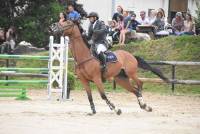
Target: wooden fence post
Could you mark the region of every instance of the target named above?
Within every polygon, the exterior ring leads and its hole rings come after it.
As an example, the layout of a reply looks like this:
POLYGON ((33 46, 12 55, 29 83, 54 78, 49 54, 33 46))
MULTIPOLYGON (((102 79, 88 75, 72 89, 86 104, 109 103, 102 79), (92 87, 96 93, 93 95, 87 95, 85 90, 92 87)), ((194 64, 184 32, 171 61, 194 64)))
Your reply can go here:
MULTIPOLYGON (((172 65, 172 79, 173 81, 176 77, 175 74, 176 76, 175 71, 175 65, 172 65)), ((173 94, 175 89, 175 84, 176 83, 172 82, 172 89, 171 87, 173 94)))

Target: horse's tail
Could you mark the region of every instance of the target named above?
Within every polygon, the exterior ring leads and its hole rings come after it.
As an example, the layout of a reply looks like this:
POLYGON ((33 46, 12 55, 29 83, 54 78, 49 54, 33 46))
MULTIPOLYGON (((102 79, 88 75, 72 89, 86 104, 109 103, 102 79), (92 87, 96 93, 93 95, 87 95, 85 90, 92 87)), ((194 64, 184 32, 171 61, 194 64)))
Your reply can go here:
POLYGON ((168 79, 168 78, 164 76, 162 72, 158 69, 154 67, 150 66, 150 64, 148 64, 145 60, 138 56, 134 56, 136 59, 138 63, 138 67, 144 69, 144 70, 148 70, 152 72, 158 76, 163 80, 168 83, 169 82, 171 81, 168 79))

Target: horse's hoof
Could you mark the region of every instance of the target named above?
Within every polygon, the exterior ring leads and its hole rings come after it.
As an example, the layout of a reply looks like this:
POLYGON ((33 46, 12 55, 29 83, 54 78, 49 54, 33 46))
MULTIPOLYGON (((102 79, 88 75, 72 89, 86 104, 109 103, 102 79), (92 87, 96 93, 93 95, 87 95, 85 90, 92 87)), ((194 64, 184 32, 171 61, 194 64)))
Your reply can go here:
POLYGON ((142 105, 140 103, 140 108, 146 110, 147 105, 146 104, 146 103, 142 105))
POLYGON ((152 108, 149 106, 147 106, 146 109, 147 112, 152 112, 152 108))
POLYGON ((117 115, 121 115, 122 113, 121 109, 118 109, 116 112, 117 115))
POLYGON ((96 111, 91 112, 94 114, 96 114, 96 111))
POLYGON ((93 113, 87 113, 88 116, 92 116, 96 114, 93 113))

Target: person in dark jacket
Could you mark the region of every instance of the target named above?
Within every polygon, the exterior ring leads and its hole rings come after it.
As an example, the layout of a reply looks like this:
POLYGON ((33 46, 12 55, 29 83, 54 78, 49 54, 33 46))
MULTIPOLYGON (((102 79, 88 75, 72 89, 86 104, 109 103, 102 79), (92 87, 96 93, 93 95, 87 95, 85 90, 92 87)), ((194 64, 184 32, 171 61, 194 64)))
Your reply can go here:
POLYGON ((130 24, 132 28, 132 30, 136 30, 135 31, 137 30, 137 26, 141 24, 136 20, 136 14, 134 13, 132 14, 131 15, 131 23, 130 24))
POLYGON ((100 60, 103 71, 105 71, 106 67, 106 58, 104 54, 105 50, 106 52, 108 48, 106 38, 107 34, 107 30, 106 26, 104 22, 99 20, 99 17, 97 13, 95 12, 91 12, 88 16, 88 17, 90 21, 90 23, 88 31, 88 38, 89 42, 91 45, 92 52, 98 55, 99 60, 100 60))
POLYGON ((117 12, 115 13, 114 14, 112 18, 112 20, 116 20, 114 21, 118 22, 118 19, 117 18, 121 15, 123 15, 123 10, 122 6, 118 5, 120 6, 117 6, 117 12))

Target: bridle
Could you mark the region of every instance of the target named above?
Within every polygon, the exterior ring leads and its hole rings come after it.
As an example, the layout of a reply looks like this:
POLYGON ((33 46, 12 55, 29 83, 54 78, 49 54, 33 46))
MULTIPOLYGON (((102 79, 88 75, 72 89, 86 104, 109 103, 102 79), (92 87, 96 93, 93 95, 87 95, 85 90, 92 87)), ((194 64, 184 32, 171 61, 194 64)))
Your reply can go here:
POLYGON ((63 27, 63 29, 62 29, 62 34, 64 34, 64 31, 67 30, 71 28, 71 31, 70 34, 68 34, 68 36, 71 36, 74 30, 74 26, 76 25, 74 23, 63 27), (71 27, 72 27, 72 28, 71 27))

